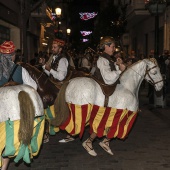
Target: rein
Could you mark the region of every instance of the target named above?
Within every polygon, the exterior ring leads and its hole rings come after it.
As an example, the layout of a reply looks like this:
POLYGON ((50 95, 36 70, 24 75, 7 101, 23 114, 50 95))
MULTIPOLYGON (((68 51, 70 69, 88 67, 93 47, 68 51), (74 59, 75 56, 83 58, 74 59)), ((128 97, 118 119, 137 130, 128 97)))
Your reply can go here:
POLYGON ((144 76, 141 75, 135 70, 130 67, 128 68, 132 70, 137 74, 143 78, 147 77, 146 76, 147 74, 150 79, 150 82, 148 79, 148 83, 149 83, 154 86, 156 86, 154 85, 163 81, 163 79, 159 80, 161 81, 154 82, 154 81, 150 75, 149 72, 153 69, 157 67, 157 65, 153 66, 154 67, 147 69, 146 67, 146 71, 144 76))
POLYGON ((150 71, 151 70, 157 67, 156 65, 151 68, 150 69, 146 69, 146 72, 144 77, 146 77, 147 74, 148 76, 149 77, 151 81, 147 81, 152 85, 155 86, 155 84, 156 84, 163 81, 163 79, 159 80, 161 81, 154 82, 154 81, 150 75, 149 73, 150 71))

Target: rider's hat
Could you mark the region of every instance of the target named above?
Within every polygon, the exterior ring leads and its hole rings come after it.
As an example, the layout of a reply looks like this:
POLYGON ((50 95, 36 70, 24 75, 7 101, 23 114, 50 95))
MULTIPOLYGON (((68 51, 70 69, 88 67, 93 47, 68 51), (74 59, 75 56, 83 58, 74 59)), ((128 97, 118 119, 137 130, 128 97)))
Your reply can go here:
POLYGON ((64 46, 65 45, 65 41, 60 39, 55 39, 54 41, 53 39, 53 44, 56 44, 60 46, 64 46))
POLYGON ((113 43, 115 43, 115 41, 113 37, 109 36, 107 36, 103 37, 100 41, 100 49, 104 49, 104 45, 109 45, 113 43))
POLYGON ((11 41, 5 41, 4 43, 0 45, 0 53, 6 54, 10 54, 14 52, 15 50, 15 46, 13 42, 11 41))

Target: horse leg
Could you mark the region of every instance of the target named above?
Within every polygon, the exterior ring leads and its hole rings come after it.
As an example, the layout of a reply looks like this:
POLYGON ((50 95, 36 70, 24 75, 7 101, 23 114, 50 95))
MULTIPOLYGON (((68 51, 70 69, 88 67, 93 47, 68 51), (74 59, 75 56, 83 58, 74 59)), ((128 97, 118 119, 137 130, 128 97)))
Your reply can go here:
POLYGON ((97 134, 93 132, 90 136, 86 141, 84 141, 82 145, 91 156, 97 156, 97 154, 94 150, 92 144, 97 135, 95 135, 97 134))
POLYGON ((10 160, 7 156, 6 158, 2 158, 3 164, 1 168, 1 170, 7 170, 9 163, 10 160))

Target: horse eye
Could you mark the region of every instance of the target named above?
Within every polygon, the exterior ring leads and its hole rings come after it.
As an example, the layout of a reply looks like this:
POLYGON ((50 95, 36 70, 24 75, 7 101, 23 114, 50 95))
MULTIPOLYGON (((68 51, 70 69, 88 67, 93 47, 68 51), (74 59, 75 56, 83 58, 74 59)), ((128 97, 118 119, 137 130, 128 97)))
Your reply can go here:
POLYGON ((157 70, 155 70, 151 71, 152 74, 155 75, 157 74, 157 70))

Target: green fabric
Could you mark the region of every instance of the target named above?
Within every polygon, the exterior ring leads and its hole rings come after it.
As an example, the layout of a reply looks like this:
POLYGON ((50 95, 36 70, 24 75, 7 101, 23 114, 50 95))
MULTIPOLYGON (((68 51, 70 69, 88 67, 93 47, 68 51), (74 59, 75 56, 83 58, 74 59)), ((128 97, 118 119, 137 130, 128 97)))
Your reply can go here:
POLYGON ((10 156, 14 155, 16 151, 14 145, 14 122, 9 120, 8 119, 5 123, 6 129, 6 143, 5 150, 2 156, 10 156))
MULTIPOLYGON (((33 153, 37 152, 38 150, 38 146, 37 139, 39 132, 42 121, 44 118, 44 116, 41 116, 40 119, 41 119, 38 124, 37 124, 35 128, 36 128, 35 133, 32 138, 31 141, 31 148, 33 153)), ((37 118, 36 117, 34 121, 38 122, 37 118)))
POLYGON ((21 158, 22 160, 22 157, 24 161, 29 164, 30 162, 31 164, 30 159, 30 153, 28 148, 29 147, 23 144, 19 147, 19 151, 18 154, 14 160, 15 163, 18 163, 21 158))
MULTIPOLYGON (((51 111, 49 105, 48 108, 46 110, 48 118, 49 119, 53 119, 54 118, 51 111)), ((51 135, 55 135, 54 126, 50 125, 49 126, 49 134, 51 135)))

